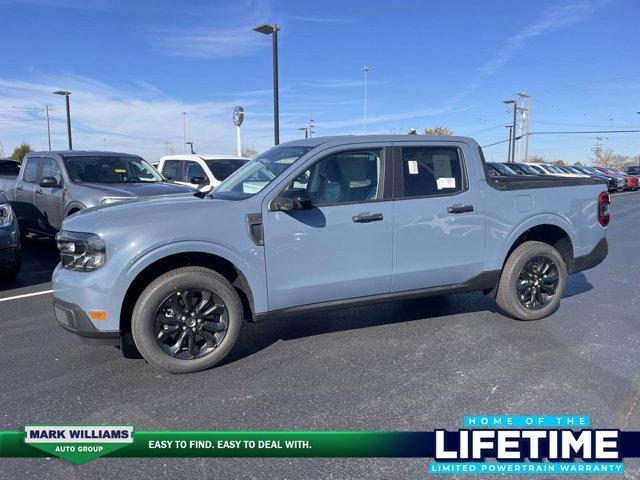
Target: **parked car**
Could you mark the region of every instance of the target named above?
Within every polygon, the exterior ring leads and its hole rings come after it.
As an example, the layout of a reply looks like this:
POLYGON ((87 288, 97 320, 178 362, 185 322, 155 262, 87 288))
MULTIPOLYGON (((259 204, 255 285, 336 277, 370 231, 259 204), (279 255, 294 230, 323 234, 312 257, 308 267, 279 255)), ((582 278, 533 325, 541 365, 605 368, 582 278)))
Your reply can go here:
POLYGON ((216 187, 231 174, 249 161, 245 158, 225 155, 199 154, 169 155, 161 158, 157 168, 165 177, 178 183, 195 186, 202 190, 210 190, 216 187))
POLYGON ((569 274, 597 266, 607 255, 606 227, 609 221, 609 196, 599 181, 589 178, 490 176, 479 145, 469 137, 381 136, 317 137, 280 144, 244 165, 204 198, 186 197, 174 201, 158 198, 83 211, 66 219, 57 239, 62 258, 53 275, 55 317, 63 328, 81 336, 121 345, 126 355, 135 346, 151 364, 174 373, 199 371, 217 364, 234 346, 244 322, 320 310, 480 289, 496 299, 502 311, 519 320, 543 319, 558 308, 569 274))
POLYGON ((0 159, 0 176, 8 176, 17 175, 19 171, 20 167, 20 162, 10 159, 0 159))
POLYGON ((512 169, 510 165, 507 165, 503 163, 493 162, 486 162, 487 171, 490 176, 508 176, 519 175, 519 173, 512 169))
POLYGON ((5 191, 17 216, 22 230, 48 235, 53 235, 59 230, 63 220, 67 217, 87 208, 132 200, 141 197, 190 193, 194 193, 195 189, 173 183, 168 181, 139 156, 121 153, 104 152, 63 151, 54 152, 32 152, 25 156, 18 176, 0 176, 0 189, 5 191))
POLYGON ((640 176, 640 166, 630 166, 625 169, 625 173, 630 175, 639 176, 640 176))
POLYGON ((587 178, 588 175, 572 173, 564 170, 559 166, 549 164, 531 163, 527 164, 542 170, 544 174, 564 177, 583 178, 587 178))
POLYGON ((542 175, 542 173, 534 168, 530 165, 525 163, 509 162, 511 163, 506 164, 513 170, 517 172, 522 175, 537 176, 542 175))
POLYGON ((0 192, 0 280, 9 280, 14 278, 19 274, 21 266, 21 248, 18 222, 5 192, 0 192))
POLYGON ((607 186, 607 190, 610 192, 614 192, 620 189, 618 180, 617 178, 599 171, 591 167, 581 166, 575 166, 571 168, 573 168, 584 174, 589 175, 593 178, 601 179, 607 186))
MULTIPOLYGON (((596 166, 595 168, 600 171, 607 174, 618 178, 618 182, 621 190, 630 190, 634 188, 633 181, 630 176, 624 173, 609 167, 596 166)), ((637 181, 636 186, 637 188, 637 181)))

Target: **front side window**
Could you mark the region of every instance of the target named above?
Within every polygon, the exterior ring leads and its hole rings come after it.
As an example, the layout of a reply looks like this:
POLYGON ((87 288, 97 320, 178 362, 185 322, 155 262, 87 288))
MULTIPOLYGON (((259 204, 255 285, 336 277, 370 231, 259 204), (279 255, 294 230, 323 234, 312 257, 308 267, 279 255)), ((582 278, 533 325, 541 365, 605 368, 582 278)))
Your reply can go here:
POLYGON ((26 163, 24 168, 23 179, 26 182, 35 183, 37 180, 38 169, 38 165, 39 159, 36 157, 31 157, 26 159, 26 163))
POLYGON ((462 166, 458 148, 454 147, 402 147, 402 170, 404 185, 404 197, 416 197, 446 195, 463 191, 463 181, 462 166))
POLYGON ((186 161, 184 165, 184 170, 183 181, 187 182, 191 182, 196 176, 206 181, 209 180, 204 170, 197 162, 191 161, 186 161))
POLYGON ((166 160, 163 164, 162 172, 166 178, 170 180, 174 180, 178 179, 179 172, 180 166, 180 162, 177 160, 166 160))
POLYGON ((163 181, 162 177, 154 168, 141 158, 137 157, 123 156, 113 156, 102 155, 98 156, 74 156, 65 158, 66 167, 73 182, 103 183, 108 184, 131 183, 154 183, 163 181))
POLYGON ((62 182, 62 175, 58 164, 56 160, 52 158, 44 158, 43 160, 41 178, 47 177, 51 177, 55 178, 59 186, 62 182))
POLYGON ((232 200, 241 200, 250 197, 259 192, 281 174, 297 160, 311 150, 314 146, 289 146, 285 145, 275 147, 260 155, 237 170, 226 179, 212 194, 212 198, 232 200))
POLYGON ((360 150, 343 152, 326 157, 312 165, 308 170, 296 178, 289 187, 294 188, 305 188, 308 192, 315 207, 356 202, 365 202, 382 198, 382 159, 380 150, 360 150))

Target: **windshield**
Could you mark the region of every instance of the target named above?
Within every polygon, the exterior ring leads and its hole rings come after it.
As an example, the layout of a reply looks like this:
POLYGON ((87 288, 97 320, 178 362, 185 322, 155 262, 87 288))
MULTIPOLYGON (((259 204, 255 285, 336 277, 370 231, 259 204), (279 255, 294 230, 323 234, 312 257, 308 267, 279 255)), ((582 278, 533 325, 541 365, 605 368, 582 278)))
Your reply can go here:
POLYGON ((111 184, 126 183, 156 183, 164 180, 162 176, 150 165, 141 158, 130 156, 119 156, 98 155, 94 156, 80 156, 66 157, 65 160, 66 167, 73 182, 81 182, 111 184))
POLYGON ((525 164, 517 164, 517 165, 524 174, 529 175, 539 175, 540 172, 539 172, 534 168, 529 165, 525 164))
POLYGON ((276 146, 247 163, 228 177, 212 194, 212 198, 235 200, 245 199, 259 192, 298 159, 313 148, 313 146, 276 146))
POLYGON ((546 167, 550 172, 558 174, 562 174, 566 173, 559 168, 555 166, 551 165, 546 165, 546 167))
POLYGON ((508 176, 517 175, 517 171, 516 173, 512 168, 501 163, 490 163, 490 165, 496 169, 501 175, 508 176))
POLYGON ((205 160, 206 165, 207 165, 216 179, 220 181, 224 180, 241 167, 248 162, 247 160, 233 159, 217 159, 215 160, 205 160))

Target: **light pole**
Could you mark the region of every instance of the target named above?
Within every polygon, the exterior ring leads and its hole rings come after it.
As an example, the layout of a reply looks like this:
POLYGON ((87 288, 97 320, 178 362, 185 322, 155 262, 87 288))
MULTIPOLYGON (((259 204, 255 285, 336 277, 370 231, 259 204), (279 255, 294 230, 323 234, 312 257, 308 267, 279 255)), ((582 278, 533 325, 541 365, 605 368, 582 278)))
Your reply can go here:
POLYGON ((505 127, 509 129, 509 138, 508 143, 509 141, 508 152, 508 163, 512 162, 511 161, 511 149, 513 133, 513 126, 511 125, 506 125, 505 127))
POLYGON ((362 70, 364 73, 364 106, 363 129, 363 134, 366 135, 367 127, 367 87, 368 73, 371 69, 367 66, 365 66, 362 70))
POLYGON ((272 36, 273 70, 273 85, 274 117, 274 141, 275 145, 279 145, 279 97, 278 74, 278 31, 281 29, 276 25, 262 24, 253 28, 253 30, 259 33, 272 36))
POLYGON ((193 142, 191 141, 187 141, 189 142, 185 142, 185 151, 186 149, 186 145, 189 145, 190 147, 190 152, 191 154, 195 154, 194 148, 193 146, 193 142))
POLYGON ((305 133, 305 138, 306 140, 309 136, 309 131, 308 127, 301 127, 297 129, 300 131, 304 131, 305 133))
POLYGON ((59 95, 65 96, 66 104, 67 127, 68 139, 68 146, 69 150, 73 150, 72 143, 71 123, 70 114, 70 104, 69 97, 71 92, 67 91, 59 90, 52 93, 59 95))
POLYGON ((510 135, 509 150, 509 162, 515 161, 514 157, 515 151, 515 141, 513 138, 515 135, 516 124, 517 104, 515 100, 504 100, 503 103, 506 104, 513 104, 513 120, 512 127, 510 135))
POLYGON ((49 105, 45 105, 45 112, 47 124, 48 145, 48 148, 50 152, 51 150, 51 141, 50 122, 50 118, 49 114, 50 110, 48 106, 49 105))
POLYGON ((184 147, 183 147, 185 155, 186 153, 186 120, 187 112, 182 112, 183 118, 183 141, 184 147))

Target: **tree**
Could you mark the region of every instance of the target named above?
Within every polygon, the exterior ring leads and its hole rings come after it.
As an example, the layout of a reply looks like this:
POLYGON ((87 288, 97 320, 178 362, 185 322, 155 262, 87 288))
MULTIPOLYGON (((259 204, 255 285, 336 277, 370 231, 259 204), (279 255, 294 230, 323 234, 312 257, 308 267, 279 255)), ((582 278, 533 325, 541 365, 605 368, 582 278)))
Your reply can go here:
POLYGON ((577 161, 572 165, 576 167, 581 167, 582 165, 583 164, 579 161, 577 161))
POLYGON ((439 125, 432 128, 425 129, 424 132, 425 135, 450 136, 454 134, 453 133, 450 129, 444 126, 439 125))
POLYGON ((528 161, 532 163, 548 163, 547 159, 544 157, 540 155, 530 155, 528 161))
POLYGON ((253 147, 245 147, 241 148, 241 156, 245 158, 252 158, 258 153, 256 149, 252 146, 253 147))
POLYGON ((26 154, 33 151, 31 147, 28 143, 24 142, 22 144, 14 149, 10 156, 11 159, 21 162, 26 154))

